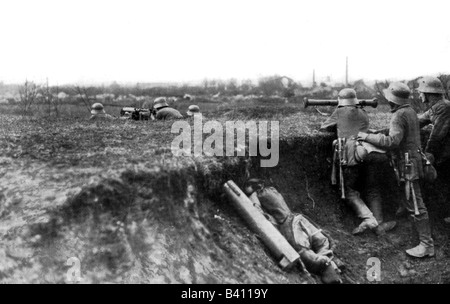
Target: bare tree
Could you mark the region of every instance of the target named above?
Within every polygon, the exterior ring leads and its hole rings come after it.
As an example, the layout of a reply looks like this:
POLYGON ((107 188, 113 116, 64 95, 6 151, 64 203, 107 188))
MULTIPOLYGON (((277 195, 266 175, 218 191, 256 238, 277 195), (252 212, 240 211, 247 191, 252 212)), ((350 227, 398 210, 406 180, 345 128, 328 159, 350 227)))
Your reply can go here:
POLYGON ((38 93, 38 86, 34 83, 27 80, 26 80, 24 84, 24 85, 19 88, 19 97, 20 95, 19 105, 24 112, 25 113, 29 113, 30 110, 33 105, 36 102, 38 93))
POLYGON ((52 102, 54 111, 56 116, 59 116, 60 112, 61 100, 60 102, 59 95, 59 86, 56 86, 56 89, 55 94, 56 98, 53 98, 53 94, 52 97, 52 102))
POLYGON ((95 98, 89 95, 89 89, 85 87, 76 86, 74 89, 78 96, 86 107, 89 113, 90 113, 91 109, 92 100, 95 98))
POLYGON ((40 98, 43 104, 48 106, 48 115, 51 116, 52 111, 54 112, 56 116, 59 116, 59 110, 60 104, 59 99, 57 95, 59 93, 58 90, 58 86, 56 89, 56 96, 52 94, 52 91, 48 84, 48 80, 47 78, 46 84, 42 86, 39 93, 40 93, 40 98))

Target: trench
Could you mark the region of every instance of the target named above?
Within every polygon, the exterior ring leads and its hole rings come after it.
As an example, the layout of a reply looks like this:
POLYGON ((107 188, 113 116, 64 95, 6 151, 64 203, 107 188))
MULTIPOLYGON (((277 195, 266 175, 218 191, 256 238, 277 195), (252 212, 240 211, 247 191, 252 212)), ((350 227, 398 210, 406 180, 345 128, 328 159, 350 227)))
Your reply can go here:
MULTIPOLYGON (((304 274, 296 269, 288 271, 281 270, 269 251, 255 233, 251 231, 224 195, 222 188, 223 183, 230 179, 241 185, 249 175, 262 178, 279 190, 292 210, 306 215, 329 234, 336 244, 335 253, 346 266, 342 276, 345 283, 367 283, 368 259, 375 257, 382 262, 381 283, 450 283, 450 275, 447 267, 449 250, 448 242, 449 228, 439 224, 439 215, 448 210, 441 197, 425 186, 438 252, 437 258, 424 261, 412 261, 405 257, 404 249, 413 242, 407 220, 400 221, 394 233, 381 238, 369 233, 357 238, 350 233, 358 222, 351 210, 340 200, 338 190, 330 185, 330 161, 332 136, 325 134, 320 136, 304 136, 280 140, 280 162, 275 168, 261 168, 257 157, 198 158, 189 160, 189 164, 179 168, 128 169, 113 177, 103 179, 86 187, 50 213, 50 220, 31 226, 31 237, 40 239, 34 246, 43 276, 37 281, 68 282, 66 260, 74 257, 80 261, 80 280, 85 283, 185 283, 189 284, 256 283, 280 284, 321 283, 317 276, 304 274)), ((384 212, 389 220, 395 211, 399 193, 395 187, 394 177, 388 166, 382 169, 385 185, 384 212)))

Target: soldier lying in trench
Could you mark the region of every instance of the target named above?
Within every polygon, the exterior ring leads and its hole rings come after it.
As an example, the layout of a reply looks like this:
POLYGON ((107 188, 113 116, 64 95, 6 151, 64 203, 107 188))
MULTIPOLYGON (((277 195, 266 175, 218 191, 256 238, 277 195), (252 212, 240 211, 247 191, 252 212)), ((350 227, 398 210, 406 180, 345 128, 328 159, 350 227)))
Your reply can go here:
POLYGON ((250 198, 256 207, 280 232, 298 253, 307 270, 312 273, 320 276, 323 283, 328 284, 338 284, 342 282, 338 273, 339 269, 333 259, 334 257, 330 241, 324 234, 301 214, 291 212, 282 195, 273 187, 266 187, 261 179, 251 179, 246 183, 244 191, 250 198), (255 191, 257 199, 252 195, 255 191))

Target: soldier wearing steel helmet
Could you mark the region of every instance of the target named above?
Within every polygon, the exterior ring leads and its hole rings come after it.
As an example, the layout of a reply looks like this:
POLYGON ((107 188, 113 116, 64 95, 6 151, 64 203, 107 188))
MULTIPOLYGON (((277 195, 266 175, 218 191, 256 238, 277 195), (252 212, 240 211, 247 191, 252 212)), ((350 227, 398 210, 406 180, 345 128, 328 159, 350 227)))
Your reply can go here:
POLYGON ((191 105, 188 107, 188 111, 185 113, 190 117, 195 115, 201 113, 200 110, 199 106, 195 105, 191 105))
POLYGON ((336 263, 341 264, 339 260, 334 256, 332 240, 326 235, 324 231, 309 221, 304 215, 291 211, 284 198, 275 187, 267 185, 265 181, 255 178, 251 178, 246 182, 244 191, 251 199, 254 207, 266 217, 280 232, 298 253, 307 270, 321 277, 323 283, 328 284, 335 284, 343 282, 337 272, 338 267, 336 263), (256 201, 251 197, 254 192, 256 195, 256 201))
POLYGON ((406 198, 404 202, 407 211, 410 217, 411 222, 418 232, 420 243, 413 248, 406 250, 407 255, 414 257, 421 258, 435 255, 434 248, 434 242, 432 237, 427 208, 423 202, 419 180, 423 173, 421 156, 418 150, 421 144, 419 122, 417 115, 409 103, 410 89, 406 84, 399 82, 394 82, 383 92, 390 105, 392 114, 388 134, 370 134, 363 132, 358 132, 358 140, 365 141, 379 147, 391 150, 400 160, 400 172, 403 172, 406 198))
POLYGON ((182 114, 177 110, 173 108, 169 107, 168 102, 167 104, 166 98, 162 97, 158 97, 160 98, 155 99, 153 105, 154 113, 154 119, 158 120, 162 120, 177 119, 183 118, 182 114))
MULTIPOLYGON (((382 234, 394 228, 397 222, 392 221, 384 221, 382 209, 382 201, 380 180, 378 178, 378 173, 380 164, 387 163, 387 158, 384 151, 380 149, 372 149, 373 151, 366 156, 363 163, 348 163, 344 170, 344 185, 346 197, 346 202, 350 205, 357 215, 362 221, 359 226, 353 230, 353 234, 359 234, 369 229, 374 231, 377 234, 382 234), (360 193, 357 189, 357 183, 359 179, 363 179, 366 191, 366 200, 369 204, 370 210, 361 197, 360 193)), ((367 113, 359 106, 355 90, 347 88, 340 91, 338 95, 338 106, 332 114, 322 125, 320 131, 332 131, 337 130, 337 134, 338 138, 345 138, 347 142, 356 144, 355 138, 358 132, 367 132, 369 129, 369 119, 367 113)), ((347 153, 349 154, 355 151, 348 148, 347 153)))
MULTIPOLYGON (((445 98, 445 91, 442 83, 438 78, 429 76, 418 79, 419 85, 417 90, 420 94, 421 101, 427 106, 427 110, 423 114, 419 115, 420 128, 432 124, 432 129, 426 144, 425 152, 434 162, 442 181, 447 182, 445 187, 447 204, 450 204, 450 101, 445 98)), ((450 217, 446 217, 445 222, 450 223, 450 217)))
POLYGON ((101 103, 94 103, 91 108, 91 115, 90 120, 109 119, 115 119, 115 117, 110 115, 105 112, 104 107, 101 103))

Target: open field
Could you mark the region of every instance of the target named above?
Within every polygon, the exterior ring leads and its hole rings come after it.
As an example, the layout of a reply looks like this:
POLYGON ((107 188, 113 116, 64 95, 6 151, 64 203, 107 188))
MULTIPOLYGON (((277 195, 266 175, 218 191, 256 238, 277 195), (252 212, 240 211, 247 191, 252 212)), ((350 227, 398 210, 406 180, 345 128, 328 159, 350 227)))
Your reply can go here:
MULTIPOLYGON (((335 253, 347 266, 343 277, 346 283, 368 283, 366 262, 369 257, 378 257, 382 263, 382 283, 450 282, 449 257, 449 228, 442 225, 440 215, 447 211, 438 193, 433 195, 429 185, 425 187, 426 201, 430 211, 437 248, 437 258, 416 262, 405 257, 404 249, 412 243, 408 222, 402 219, 394 232, 382 239, 371 234, 355 237, 350 233, 356 221, 352 212, 338 200, 338 191, 329 184, 330 166, 328 162, 333 134, 317 132, 325 118, 313 108, 304 109, 300 102, 278 103, 225 100, 219 102, 206 99, 198 103, 206 120, 216 120, 223 124, 229 120, 280 121, 280 162, 275 168, 260 168, 258 158, 237 157, 173 156, 169 147, 176 134, 171 133, 172 122, 108 121, 91 123, 87 109, 71 105, 63 106, 59 117, 47 117, 43 108, 32 116, 17 115, 17 110, 7 105, 0 105, 0 283, 67 283, 71 265, 67 261, 74 258, 80 261, 82 283, 312 283, 321 281, 294 271, 282 272, 260 240, 249 229, 223 195, 221 188, 225 181, 231 179, 240 185, 247 174, 264 177, 277 187, 293 210, 304 213, 328 231, 336 243, 335 253), (193 200, 187 200, 189 186, 194 187, 193 200)), ((381 168, 386 182, 385 213, 391 218, 399 199, 389 168, 381 168)), ((388 126, 390 113, 383 104, 376 109, 368 108, 372 129, 388 126)), ((106 106, 106 112, 118 116, 120 107, 106 106)), ((190 103, 186 101, 173 106, 184 113, 190 103)), ((321 108, 322 113, 330 113, 333 108, 321 108)))

